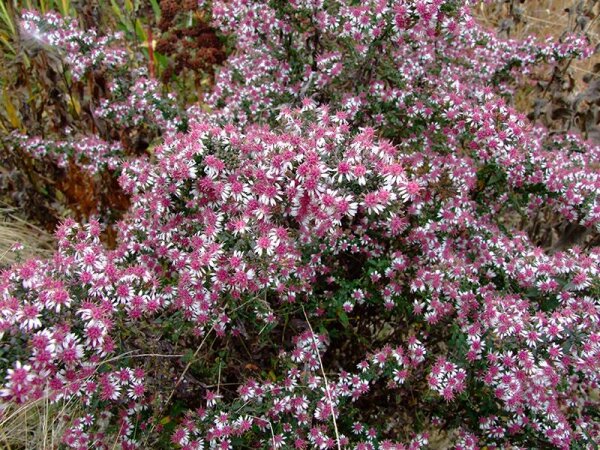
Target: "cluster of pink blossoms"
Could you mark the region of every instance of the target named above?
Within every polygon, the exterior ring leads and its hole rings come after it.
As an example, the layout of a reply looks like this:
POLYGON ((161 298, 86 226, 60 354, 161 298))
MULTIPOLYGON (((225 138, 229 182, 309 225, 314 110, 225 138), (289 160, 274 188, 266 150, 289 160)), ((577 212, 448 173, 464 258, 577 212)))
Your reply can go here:
POLYGON ((99 448, 106 443, 106 429, 120 404, 119 419, 122 425, 119 438, 125 449, 135 431, 133 424, 137 420, 146 400, 143 370, 104 363, 115 355, 116 344, 111 334, 120 311, 118 301, 114 298, 122 285, 137 286, 149 282, 150 275, 141 268, 118 269, 112 256, 106 252, 99 240, 100 226, 95 221, 84 227, 67 220, 57 232, 58 250, 54 257, 48 261, 30 260, 0 275, 0 332, 4 340, 21 351, 11 354, 10 367, 6 370, 0 396, 2 409, 46 398, 49 402, 68 401, 76 398, 88 407, 93 407, 98 410, 75 422, 64 437, 65 444, 72 448, 99 448))
POLYGON ((455 364, 446 360, 446 359, 441 356, 432 367, 429 377, 428 382, 431 389, 437 392, 446 399, 451 400, 459 393, 465 390, 466 371, 460 368, 455 364))
POLYGON ((376 431, 359 422, 353 422, 349 436, 340 433, 334 437, 326 422, 341 420, 340 403, 346 401, 355 402, 369 393, 372 383, 386 381, 390 387, 397 387, 424 361, 422 344, 413 338, 408 349, 386 347, 372 354, 358 364, 358 371, 351 373, 342 371, 335 380, 329 381, 322 370, 319 354, 324 354, 326 337, 308 330, 294 338, 295 348, 288 354, 282 355, 283 360, 289 360, 293 365, 287 372, 283 381, 279 384, 251 379, 237 389, 242 405, 234 411, 224 413, 221 401, 207 401, 207 407, 189 414, 174 434, 172 441, 184 448, 192 450, 202 449, 206 439, 212 448, 232 449, 232 440, 258 430, 262 431, 261 445, 273 448, 315 448, 320 449, 335 448, 337 441, 343 448, 351 446, 358 449, 418 449, 428 445, 427 437, 424 433, 416 436, 406 445, 390 440, 380 439, 376 431), (274 426, 280 432, 275 435, 274 426))
POLYGON ((162 133, 171 133, 185 129, 186 118, 179 115, 176 106, 176 100, 173 94, 162 95, 160 83, 148 77, 147 70, 143 68, 130 72, 131 81, 117 76, 109 86, 112 98, 102 99, 100 107, 94 112, 108 123, 121 129, 129 130, 144 126, 149 127, 154 127, 162 133))
POLYGON ((26 149, 27 153, 33 157, 40 160, 49 159, 61 168, 67 168, 71 160, 88 173, 98 173, 101 169, 116 170, 122 162, 122 147, 119 142, 109 143, 96 136, 90 136, 76 139, 54 140, 43 139, 39 137, 29 137, 23 134, 13 133, 12 142, 21 148, 26 149))
MULTIPOLYGON (((100 411, 78 419, 63 440, 72 448, 107 445, 106 423, 118 423, 118 441, 125 449, 141 445, 133 438, 150 431, 135 424, 141 416, 158 414, 169 406, 150 402, 141 368, 120 354, 127 349, 119 327, 166 327, 170 320, 202 340, 214 332, 226 351, 229 339, 260 343, 270 350, 272 375, 264 371, 225 393, 220 378, 208 378, 203 399, 179 416, 169 442, 185 449, 255 447, 286 448, 418 449, 428 444, 427 430, 445 430, 457 449, 547 446, 592 448, 600 438, 597 416, 600 363, 600 249, 584 245, 548 253, 506 217, 531 218, 543 206, 550 206, 563 220, 597 232, 600 223, 598 146, 574 136, 556 137, 533 125, 506 102, 515 82, 534 65, 590 55, 584 38, 572 36, 561 43, 504 41, 480 27, 462 2, 439 0, 349 2, 341 0, 269 2, 232 0, 211 2, 213 24, 236 39, 237 49, 218 76, 207 113, 191 107, 189 131, 176 135, 177 117, 161 115, 155 123, 166 135, 151 159, 120 160, 122 188, 132 197, 132 205, 121 225, 117 249, 108 251, 98 242, 98 223, 80 226, 68 221, 59 229, 59 250, 50 261, 29 261, 2 274, 0 289, 0 331, 15 351, 0 368, 4 380, 0 394, 4 405, 23 403, 48 395, 53 400, 77 396, 100 411), (425 421, 408 432, 393 427, 403 418, 390 413, 390 427, 360 413, 360 402, 377 398, 395 412, 412 393, 425 421), (346 338, 365 354, 343 353, 346 338), (284 340, 286 327, 294 328, 296 338, 284 340)), ((130 103, 151 111, 130 111, 119 103, 104 105, 102 114, 131 125, 152 117, 156 82, 143 78, 131 88, 130 103)))
POLYGON ((36 41, 42 50, 56 52, 51 56, 60 61, 64 78, 75 83, 84 83, 89 76, 92 81, 97 75, 101 79, 99 91, 103 90, 106 81, 106 91, 97 99, 84 99, 89 102, 94 131, 98 129, 97 134, 89 134, 85 126, 78 130, 77 121, 57 132, 61 136, 30 136, 14 131, 9 141, 35 158, 51 161, 64 169, 70 162, 93 175, 106 170, 111 172, 119 169, 127 152, 119 138, 119 132, 126 135, 134 134, 134 130, 150 133, 149 137, 184 130, 187 125, 187 117, 178 110, 175 97, 171 94, 164 95, 158 81, 150 79, 145 67, 138 67, 139 61, 124 48, 122 32, 102 36, 94 29, 81 30, 76 19, 62 17, 54 12, 42 15, 35 11, 24 11, 21 18, 21 38, 36 41))
POLYGON ((125 50, 114 44, 124 37, 119 33, 103 36, 99 36, 95 30, 81 30, 76 20, 69 19, 52 12, 42 15, 35 11, 29 10, 22 13, 21 20, 21 32, 25 37, 57 49, 64 55, 64 62, 70 69, 74 79, 81 79, 89 69, 104 67, 111 68, 123 67, 127 62, 128 56, 125 50))

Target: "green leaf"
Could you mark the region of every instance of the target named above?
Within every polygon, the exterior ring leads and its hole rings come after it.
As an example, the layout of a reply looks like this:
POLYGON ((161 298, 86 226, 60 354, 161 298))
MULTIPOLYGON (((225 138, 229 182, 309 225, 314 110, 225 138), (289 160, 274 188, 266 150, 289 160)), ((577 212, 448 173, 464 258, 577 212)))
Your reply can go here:
POLYGON ((158 22, 160 20, 161 16, 161 10, 157 0, 150 0, 150 3, 154 12, 156 22, 158 22))
POLYGON ((190 362, 194 359, 194 351, 190 349, 188 349, 182 358, 184 363, 186 363, 186 364, 190 362))
POLYGON ((132 34, 136 31, 134 25, 128 17, 126 17, 118 4, 115 0, 111 0, 111 6, 115 14, 119 19, 121 25, 125 31, 132 34))
POLYGON ((147 42, 148 38, 147 39, 147 34, 144 28, 140 19, 136 19, 135 24, 135 28, 138 39, 142 42, 147 42))
POLYGON ((15 36, 15 25, 12 17, 9 13, 6 7, 4 0, 0 0, 0 16, 2 20, 7 26, 13 36, 15 36))
POLYGON ((70 0, 61 0, 59 6, 60 13, 64 16, 66 16, 70 15, 71 11, 71 5, 70 0))
POLYGON ((124 2, 125 10, 130 14, 134 12, 134 7, 132 2, 130 1, 132 0, 124 0, 124 2))
POLYGON ((540 304, 540 308, 545 312, 550 312, 555 310, 560 304, 560 302, 557 296, 552 296, 554 297, 548 297, 541 299, 540 304))
POLYGON ((341 310, 342 311, 338 314, 341 324, 345 327, 343 328, 348 328, 350 324, 349 321, 349 319, 345 311, 341 310))
POLYGON ((8 92, 8 87, 4 87, 3 98, 4 109, 7 116, 11 124, 15 128, 20 128, 21 124, 21 121, 18 114, 17 110, 12 103, 9 97, 8 92))
POLYGON ((119 6, 115 0, 111 0, 111 6, 115 14, 119 19, 122 22, 124 18, 123 14, 119 6))

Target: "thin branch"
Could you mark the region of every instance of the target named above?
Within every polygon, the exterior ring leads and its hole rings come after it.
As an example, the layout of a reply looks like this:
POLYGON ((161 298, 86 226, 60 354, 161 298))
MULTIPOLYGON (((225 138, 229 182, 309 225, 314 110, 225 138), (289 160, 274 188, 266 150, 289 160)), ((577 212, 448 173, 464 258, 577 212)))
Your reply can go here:
POLYGON ((328 398, 330 405, 334 428, 336 439, 336 445, 338 450, 341 450, 341 446, 338 428, 335 413, 334 407, 330 392, 329 385, 320 354, 318 350, 318 345, 316 341, 314 332, 311 325, 303 305, 302 309, 308 325, 315 348, 321 371, 324 380, 327 398, 328 398))

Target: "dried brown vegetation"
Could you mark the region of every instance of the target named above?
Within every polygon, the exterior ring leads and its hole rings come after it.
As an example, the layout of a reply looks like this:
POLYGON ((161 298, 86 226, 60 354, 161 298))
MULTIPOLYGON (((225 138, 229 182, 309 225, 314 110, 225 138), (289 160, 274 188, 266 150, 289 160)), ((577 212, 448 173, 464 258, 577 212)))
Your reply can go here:
MULTIPOLYGON (((512 100, 515 107, 527 115, 529 119, 545 125, 552 133, 575 132, 600 145, 600 53, 600 2, 596 0, 541 0, 537 1, 515 0, 495 0, 478 5, 478 17, 481 22, 509 38, 522 39, 530 35, 559 40, 568 32, 584 32, 590 43, 597 50, 595 55, 584 61, 569 60, 555 67, 539 67, 530 78, 528 85, 521 86, 512 100)), ((564 250, 575 245, 589 247, 600 244, 600 235, 575 224, 567 223, 551 212, 549 208, 544 208, 531 220, 520 224, 537 244, 552 252, 564 250)))
POLYGON ((160 4, 161 12, 161 18, 158 24, 159 34, 156 44, 155 50, 169 58, 167 65, 161 75, 161 80, 168 85, 172 81, 178 78, 191 77, 197 92, 199 91, 205 75, 210 76, 208 82, 212 84, 212 78, 214 74, 214 67, 225 60, 225 53, 223 47, 214 30, 207 24, 206 20, 197 10, 197 2, 193 0, 178 1, 174 0, 161 0, 160 4))
MULTIPOLYGON (((137 156, 145 153, 157 135, 157 131, 144 124, 134 127, 114 128, 94 113, 102 100, 111 98, 107 75, 102 69, 91 71, 79 80, 70 77, 58 49, 46 45, 21 31, 18 16, 19 2, 2 0, 0 31, 0 63, 2 67, 0 75, 0 132, 2 136, 0 150, 0 174, 1 200, 22 210, 29 220, 51 232, 66 214, 82 221, 99 214, 108 218, 109 225, 127 209, 129 202, 116 181, 116 174, 110 170, 94 175, 82 170, 72 161, 63 169, 49 159, 31 157, 10 137, 13 132, 54 140, 92 135, 110 143, 119 142, 125 154, 137 156)), ((174 89, 183 104, 198 100, 206 86, 212 82, 213 67, 225 59, 224 47, 198 10, 197 2, 164 0, 159 3, 127 2, 121 7, 119 3, 99 2, 64 3, 61 13, 75 16, 85 27, 125 30, 126 43, 145 52, 148 61, 139 61, 140 66, 147 66, 151 75, 162 79, 165 92, 174 89)), ((54 5, 43 2, 38 4, 29 5, 43 12, 54 5)), ((109 227, 104 238, 111 245, 115 232, 109 227)))

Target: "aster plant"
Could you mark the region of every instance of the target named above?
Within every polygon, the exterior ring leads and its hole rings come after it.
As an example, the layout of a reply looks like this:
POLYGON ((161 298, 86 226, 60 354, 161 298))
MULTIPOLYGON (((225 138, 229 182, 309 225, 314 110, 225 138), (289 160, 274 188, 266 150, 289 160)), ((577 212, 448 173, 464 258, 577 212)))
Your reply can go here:
MULTIPOLYGON (((88 414, 75 420, 62 441, 66 447, 180 448, 417 449, 435 445, 463 449, 492 448, 593 448, 600 439, 598 392, 600 361, 599 248, 592 243, 600 230, 599 171, 600 147, 575 135, 556 135, 529 121, 511 106, 511 96, 533 67, 557 64, 592 54, 584 36, 565 36, 561 42, 503 40, 474 21, 469 4, 452 0, 377 1, 357 2, 346 0, 280 1, 216 0, 198 5, 235 49, 219 72, 205 108, 189 107, 184 120, 178 117, 153 121, 165 136, 151 157, 114 157, 122 189, 131 197, 131 207, 120 224, 116 249, 108 250, 98 240, 101 224, 66 221, 57 232, 59 247, 53 259, 28 261, 2 273, 0 283, 3 385, 0 394, 3 406, 76 398, 88 406, 88 414), (524 225, 548 207, 566 224, 585 229, 581 240, 541 247, 524 225), (143 349, 167 347, 185 353, 178 360, 143 349), (159 383, 159 364, 171 375, 159 383), (446 437, 443 445, 432 441, 439 433, 446 437)), ((124 122, 144 121, 148 111, 108 101, 102 114, 124 122)), ((132 87, 132 98, 143 97, 156 82, 143 78, 132 87)))

